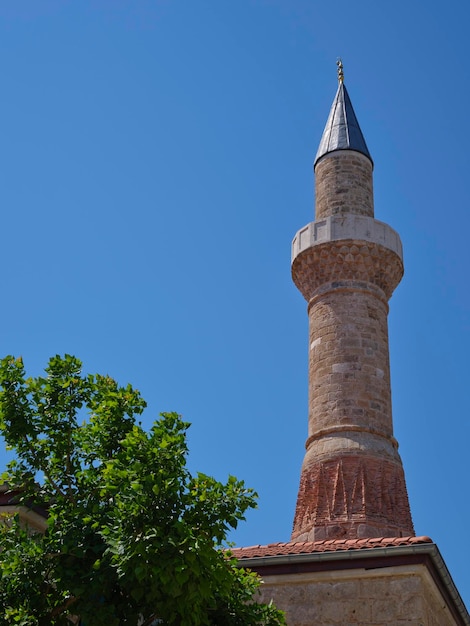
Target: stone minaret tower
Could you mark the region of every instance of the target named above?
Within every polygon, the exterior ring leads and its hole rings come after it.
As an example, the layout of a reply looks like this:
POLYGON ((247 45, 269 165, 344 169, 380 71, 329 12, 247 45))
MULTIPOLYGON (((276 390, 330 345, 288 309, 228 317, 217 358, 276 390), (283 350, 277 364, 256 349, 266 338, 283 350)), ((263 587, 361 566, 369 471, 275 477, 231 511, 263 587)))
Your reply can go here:
POLYGON ((315 221, 300 230, 293 241, 292 272, 294 282, 307 301, 309 320, 309 411, 308 434, 291 541, 233 549, 242 566, 254 570, 264 579, 259 598, 266 603, 272 599, 285 613, 288 626, 319 624, 377 625, 418 624, 425 626, 470 626, 470 618, 436 545, 427 536, 414 536, 402 464, 393 435, 387 321, 389 299, 403 275, 402 249, 399 235, 387 225, 374 219, 372 180, 373 163, 343 82, 342 65, 339 61, 339 85, 314 163, 316 207, 315 221))
POLYGON ((316 208, 314 221, 299 231, 293 240, 292 273, 294 282, 308 303, 309 327, 309 405, 308 434, 291 541, 377 537, 397 537, 414 535, 402 464, 393 435, 387 318, 388 301, 403 275, 402 246, 398 234, 386 224, 374 219, 372 177, 373 163, 355 115, 343 78, 342 63, 338 62, 339 85, 314 163, 316 208))

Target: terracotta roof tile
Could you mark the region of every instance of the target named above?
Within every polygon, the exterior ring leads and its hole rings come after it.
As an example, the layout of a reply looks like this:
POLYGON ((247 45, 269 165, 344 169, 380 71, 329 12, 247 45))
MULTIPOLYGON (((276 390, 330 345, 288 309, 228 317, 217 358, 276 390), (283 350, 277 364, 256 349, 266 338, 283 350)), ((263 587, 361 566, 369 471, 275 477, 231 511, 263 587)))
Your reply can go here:
POLYGON ((233 548, 231 552, 233 556, 240 560, 248 558, 302 554, 309 554, 347 550, 354 550, 400 546, 428 543, 433 543, 432 539, 426 536, 414 537, 411 537, 373 538, 355 539, 327 540, 312 542, 281 542, 247 547, 233 548))

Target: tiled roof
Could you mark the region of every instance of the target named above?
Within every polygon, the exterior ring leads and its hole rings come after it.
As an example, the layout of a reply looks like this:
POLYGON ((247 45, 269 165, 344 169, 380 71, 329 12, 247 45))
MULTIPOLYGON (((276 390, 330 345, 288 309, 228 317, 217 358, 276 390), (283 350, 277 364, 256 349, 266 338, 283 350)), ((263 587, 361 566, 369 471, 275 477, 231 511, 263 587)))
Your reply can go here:
POLYGON ((334 552, 338 551, 393 547, 398 546, 404 546, 429 543, 433 543, 432 539, 426 536, 414 537, 373 538, 353 539, 327 540, 312 542, 298 542, 274 543, 266 545, 258 545, 249 547, 233 548, 231 551, 234 557, 240 560, 250 558, 293 555, 298 554, 313 554, 323 552, 334 552))

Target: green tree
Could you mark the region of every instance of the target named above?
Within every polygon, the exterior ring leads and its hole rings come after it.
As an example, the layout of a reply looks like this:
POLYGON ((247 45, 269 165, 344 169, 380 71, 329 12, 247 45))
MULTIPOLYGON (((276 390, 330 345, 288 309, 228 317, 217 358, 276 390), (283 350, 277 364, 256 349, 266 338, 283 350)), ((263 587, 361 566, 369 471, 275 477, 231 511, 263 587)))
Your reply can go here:
POLYGON ((69 355, 50 359, 45 377, 26 378, 22 360, 8 357, 0 363, 0 431, 16 457, 2 477, 9 485, 20 486, 18 505, 47 507, 47 528, 44 533, 32 533, 16 514, 0 523, 0 625, 71 625, 71 619, 92 626, 167 624, 165 625, 274 626, 285 623, 281 613, 271 605, 258 604, 255 600, 259 580, 254 573, 240 569, 223 547, 229 529, 235 528, 248 508, 254 507, 256 494, 233 476, 224 484, 204 474, 191 475, 187 468, 187 424, 175 413, 163 414, 147 433, 136 420, 146 407, 143 398, 132 386, 120 387, 110 376, 82 375, 80 361, 69 355))

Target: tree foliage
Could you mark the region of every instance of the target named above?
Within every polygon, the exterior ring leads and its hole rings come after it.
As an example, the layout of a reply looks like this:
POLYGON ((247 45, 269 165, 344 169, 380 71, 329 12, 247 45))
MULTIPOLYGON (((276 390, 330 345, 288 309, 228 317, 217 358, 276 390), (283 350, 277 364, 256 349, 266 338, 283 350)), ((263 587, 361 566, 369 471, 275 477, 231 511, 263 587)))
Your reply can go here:
POLYGON ((254 573, 240 569, 223 547, 229 529, 235 528, 248 508, 254 507, 256 494, 233 476, 224 484, 204 474, 191 475, 186 466, 188 425, 176 413, 162 414, 147 433, 136 420, 146 407, 143 398, 132 386, 120 387, 108 376, 82 374, 80 361, 69 355, 51 358, 44 377, 26 378, 22 359, 5 358, 0 365, 0 430, 15 455, 2 479, 12 486, 20 486, 18 505, 47 507, 47 527, 45 533, 32 533, 17 514, 0 523, 0 625, 68 625, 74 620, 89 626, 140 625, 161 624, 185 626, 206 625, 237 626, 285 624, 281 613, 270 605, 258 604, 255 600, 259 580, 254 573))

